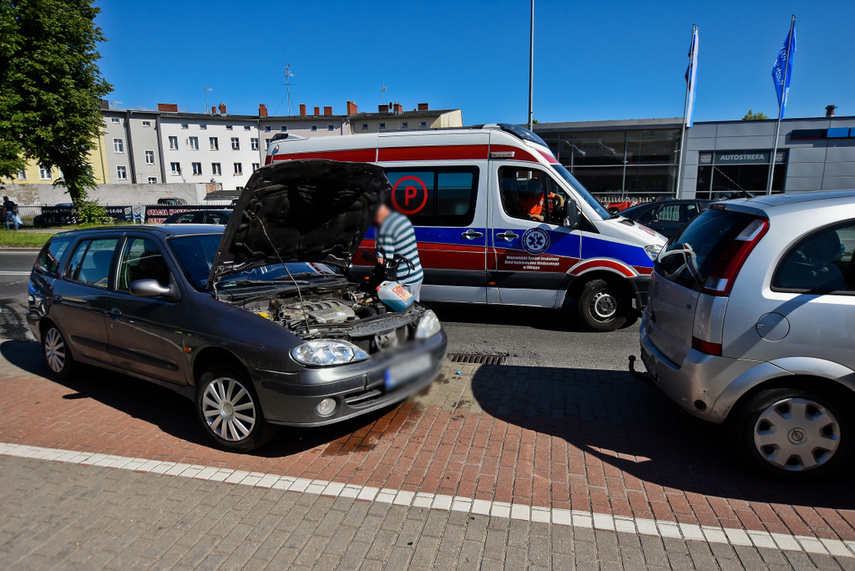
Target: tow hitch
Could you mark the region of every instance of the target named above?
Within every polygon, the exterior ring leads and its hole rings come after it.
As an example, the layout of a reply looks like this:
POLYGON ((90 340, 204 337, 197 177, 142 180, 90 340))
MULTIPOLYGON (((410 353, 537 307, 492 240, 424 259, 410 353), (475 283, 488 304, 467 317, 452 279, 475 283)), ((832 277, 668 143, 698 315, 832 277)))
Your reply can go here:
POLYGON ((637 371, 635 368, 635 364, 636 358, 633 354, 628 357, 629 361, 629 371, 632 376, 641 381, 647 383, 652 384, 656 384, 656 380, 649 373, 637 371))

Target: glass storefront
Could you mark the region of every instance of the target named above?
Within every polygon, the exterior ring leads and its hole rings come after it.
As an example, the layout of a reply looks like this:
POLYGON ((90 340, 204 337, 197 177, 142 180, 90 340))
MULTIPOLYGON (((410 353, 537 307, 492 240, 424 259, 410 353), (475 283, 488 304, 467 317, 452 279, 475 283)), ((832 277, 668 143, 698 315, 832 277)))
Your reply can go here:
POLYGON ((557 158, 586 188, 600 199, 605 200, 674 195, 676 191, 680 135, 679 128, 656 129, 549 132, 537 132, 547 143, 557 158))
MULTIPOLYGON (((700 151, 699 158, 696 198, 715 199, 743 192, 754 194, 764 194, 767 188, 771 150, 730 150, 726 151, 700 151)), ((783 193, 788 157, 788 150, 778 150, 772 184, 772 193, 783 193)))

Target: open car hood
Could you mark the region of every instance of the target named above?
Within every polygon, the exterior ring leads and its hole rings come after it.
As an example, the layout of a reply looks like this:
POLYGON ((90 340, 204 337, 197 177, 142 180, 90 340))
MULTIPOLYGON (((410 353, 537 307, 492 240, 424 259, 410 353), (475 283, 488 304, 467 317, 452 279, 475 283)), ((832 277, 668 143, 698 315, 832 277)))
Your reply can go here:
POLYGON ((225 276, 264 265, 293 262, 320 262, 338 266, 348 266, 369 227, 376 211, 391 191, 391 186, 382 168, 369 164, 312 159, 280 162, 257 169, 243 190, 226 227, 209 275, 208 284, 214 284, 225 276))

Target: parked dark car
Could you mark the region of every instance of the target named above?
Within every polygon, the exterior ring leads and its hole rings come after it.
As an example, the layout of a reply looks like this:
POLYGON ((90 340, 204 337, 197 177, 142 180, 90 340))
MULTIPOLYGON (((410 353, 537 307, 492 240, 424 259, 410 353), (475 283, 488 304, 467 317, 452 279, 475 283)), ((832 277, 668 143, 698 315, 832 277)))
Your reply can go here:
POLYGON ((178 212, 171 215, 164 220, 163 224, 183 223, 188 224, 220 224, 225 225, 228 221, 232 213, 232 210, 191 210, 184 212, 178 212))
POLYGON ((619 212, 620 215, 636 221, 654 230, 667 237, 671 236, 686 223, 708 207, 714 201, 693 199, 687 200, 666 200, 640 204, 619 212))
POLYGON ((448 340, 434 312, 417 303, 400 312, 387 307, 374 290, 348 278, 347 270, 377 208, 392 189, 382 169, 372 165, 313 160, 284 162, 255 171, 227 225, 147 225, 107 227, 56 234, 41 251, 31 273, 28 322, 43 349, 52 376, 62 379, 71 374, 77 363, 87 363, 167 386, 194 400, 197 419, 209 437, 224 449, 249 452, 268 441, 276 425, 319 426, 344 420, 402 401, 437 378, 448 340))
POLYGON ((175 197, 164 197, 157 200, 157 205, 186 205, 187 203, 186 199, 175 197))

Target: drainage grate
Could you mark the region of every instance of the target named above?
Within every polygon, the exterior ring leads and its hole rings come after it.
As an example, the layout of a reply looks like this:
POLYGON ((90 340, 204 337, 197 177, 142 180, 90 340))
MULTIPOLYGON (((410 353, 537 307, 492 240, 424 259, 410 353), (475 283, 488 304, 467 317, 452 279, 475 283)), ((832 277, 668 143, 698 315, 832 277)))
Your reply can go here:
POLYGON ((465 353, 449 353, 447 356, 451 362, 460 363, 472 363, 483 364, 502 365, 506 364, 508 356, 504 354, 487 354, 465 353))

